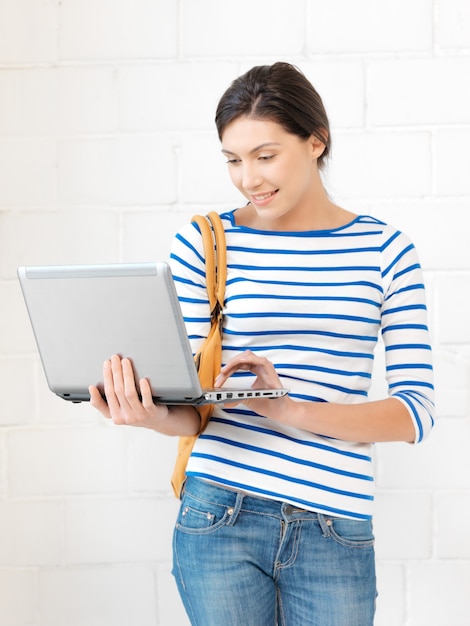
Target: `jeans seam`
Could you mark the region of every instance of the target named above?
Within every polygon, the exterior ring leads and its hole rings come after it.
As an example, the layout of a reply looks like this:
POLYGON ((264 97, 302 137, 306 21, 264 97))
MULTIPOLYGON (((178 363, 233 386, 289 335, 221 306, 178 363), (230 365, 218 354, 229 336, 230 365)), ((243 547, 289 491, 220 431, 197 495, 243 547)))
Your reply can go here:
POLYGON ((196 624, 195 612, 193 608, 190 596, 187 591, 186 583, 182 574, 182 570, 180 565, 179 560, 178 552, 176 548, 176 542, 174 542, 173 550, 174 556, 175 566, 177 566, 173 568, 173 573, 174 577, 178 576, 179 582, 183 591, 185 595, 185 610, 187 611, 190 618, 191 624, 196 624))
POLYGON ((332 529, 329 536, 333 540, 340 545, 346 548, 355 549, 364 549, 373 548, 375 544, 375 539, 363 540, 357 540, 359 541, 349 540, 344 538, 339 535, 332 529))
POLYGON ((286 626, 285 618, 283 608, 282 596, 279 588, 276 584, 276 597, 277 603, 276 601, 277 625, 280 626, 286 626))
MULTIPOLYGON (((300 541, 299 541, 302 528, 302 524, 296 520, 292 522, 287 522, 286 524, 284 536, 281 540, 283 544, 286 540, 286 536, 288 531, 292 532, 293 536, 291 540, 293 544, 292 548, 291 553, 287 561, 279 562, 278 560, 276 569, 278 575, 281 570, 286 569, 292 566, 295 562, 297 558, 299 546, 300 541), (289 530, 289 525, 291 527, 289 530)), ((279 552, 283 549, 281 544, 279 552)))

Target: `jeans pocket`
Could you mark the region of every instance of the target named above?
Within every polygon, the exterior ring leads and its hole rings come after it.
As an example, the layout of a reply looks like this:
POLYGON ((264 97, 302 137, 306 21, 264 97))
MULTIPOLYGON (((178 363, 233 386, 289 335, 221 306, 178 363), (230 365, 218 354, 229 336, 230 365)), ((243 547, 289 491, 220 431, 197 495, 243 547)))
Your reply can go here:
POLYGON ((367 519, 363 521, 332 517, 325 517, 326 524, 328 528, 328 535, 340 544, 346 547, 357 548, 366 548, 374 546, 375 539, 373 534, 372 521, 367 519))
POLYGON ((234 509, 225 505, 204 501, 185 493, 182 500, 176 523, 176 530, 190 534, 204 534, 214 532, 220 527, 225 525, 234 509))

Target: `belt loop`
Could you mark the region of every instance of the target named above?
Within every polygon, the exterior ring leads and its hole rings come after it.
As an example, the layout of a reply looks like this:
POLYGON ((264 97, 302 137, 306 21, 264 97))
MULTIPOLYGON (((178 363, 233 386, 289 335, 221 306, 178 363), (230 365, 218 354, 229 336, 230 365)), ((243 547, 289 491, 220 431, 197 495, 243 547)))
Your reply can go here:
POLYGON ((330 532, 331 520, 327 519, 323 514, 319 513, 317 515, 320 527, 321 527, 323 536, 325 537, 329 537, 331 533, 330 532))
POLYGON ((245 495, 243 492, 237 491, 236 494, 236 498, 235 502, 233 506, 228 508, 229 519, 226 526, 232 526, 236 523, 245 495))
POLYGON ((187 476, 186 476, 183 481, 181 485, 179 496, 178 495, 180 502, 182 499, 185 491, 187 479, 187 476))

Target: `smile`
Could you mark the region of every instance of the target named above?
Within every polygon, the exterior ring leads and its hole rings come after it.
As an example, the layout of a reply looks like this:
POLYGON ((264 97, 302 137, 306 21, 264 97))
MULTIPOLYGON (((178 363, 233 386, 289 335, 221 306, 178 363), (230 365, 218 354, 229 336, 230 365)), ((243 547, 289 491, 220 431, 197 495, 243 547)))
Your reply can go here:
POLYGON ((266 193, 264 194, 252 195, 253 200, 256 202, 261 202, 269 198, 270 198, 276 194, 278 190, 274 190, 276 191, 266 193))

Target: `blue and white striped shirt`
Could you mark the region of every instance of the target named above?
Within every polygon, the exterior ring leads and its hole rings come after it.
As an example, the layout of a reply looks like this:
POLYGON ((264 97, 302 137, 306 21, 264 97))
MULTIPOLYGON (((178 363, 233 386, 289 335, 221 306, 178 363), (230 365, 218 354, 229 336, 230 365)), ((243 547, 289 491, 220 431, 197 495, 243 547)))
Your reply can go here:
MULTIPOLYGON (((344 404, 367 402, 371 381, 375 349, 380 330, 385 348, 387 382, 390 395, 402 401, 408 409, 415 428, 415 442, 421 441, 432 428, 434 411, 431 353, 422 273, 414 246, 404 234, 370 216, 359 216, 350 223, 338 229, 300 232, 261 231, 235 225, 233 212, 222 214, 227 240, 227 277, 223 334, 223 364, 241 351, 249 349, 270 359, 293 400, 344 404)), ((224 410, 218 407, 207 428, 197 441, 187 468, 188 474, 263 497, 285 501, 306 509, 349 518, 366 519, 371 518, 374 489, 370 444, 345 442, 286 426, 257 415, 240 404, 236 409, 224 410)), ((202 241, 197 225, 189 224, 175 236, 171 256, 171 265, 193 351, 197 350, 210 326, 202 241)), ((238 372, 225 386, 250 385, 253 380, 250 372, 238 372)))

